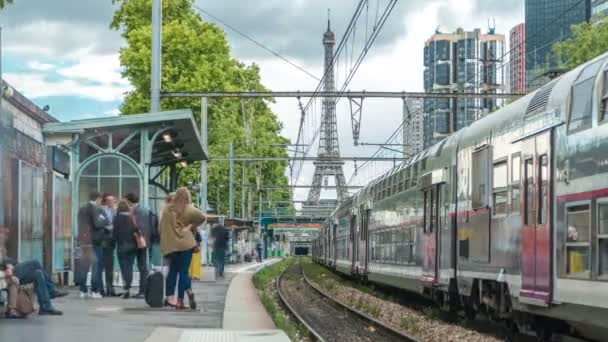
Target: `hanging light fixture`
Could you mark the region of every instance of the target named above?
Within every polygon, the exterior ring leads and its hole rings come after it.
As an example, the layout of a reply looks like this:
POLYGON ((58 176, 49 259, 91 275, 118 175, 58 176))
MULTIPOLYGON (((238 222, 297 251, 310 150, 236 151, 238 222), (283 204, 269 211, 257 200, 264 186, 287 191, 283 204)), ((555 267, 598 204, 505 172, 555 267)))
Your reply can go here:
POLYGON ((174 157, 179 159, 180 158, 182 157, 182 152, 178 149, 180 148, 175 148, 177 149, 172 150, 172 153, 174 157))

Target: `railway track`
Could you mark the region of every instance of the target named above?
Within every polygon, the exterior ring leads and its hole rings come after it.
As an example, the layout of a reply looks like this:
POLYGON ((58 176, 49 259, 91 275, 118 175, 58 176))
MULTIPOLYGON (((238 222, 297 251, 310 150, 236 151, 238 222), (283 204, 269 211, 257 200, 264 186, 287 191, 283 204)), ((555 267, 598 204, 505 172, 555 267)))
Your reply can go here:
POLYGON ((298 263, 289 267, 277 278, 276 287, 281 300, 295 318, 302 323, 317 341, 350 341, 354 342, 381 341, 395 341, 418 342, 419 340, 394 329, 365 314, 336 301, 313 284, 306 278, 302 265, 298 263))

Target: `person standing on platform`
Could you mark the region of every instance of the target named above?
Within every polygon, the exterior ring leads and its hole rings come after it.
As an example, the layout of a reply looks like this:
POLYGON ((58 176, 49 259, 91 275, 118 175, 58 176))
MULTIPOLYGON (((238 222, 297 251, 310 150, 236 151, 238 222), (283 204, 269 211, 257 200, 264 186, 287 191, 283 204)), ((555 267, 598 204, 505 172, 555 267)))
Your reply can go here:
POLYGON ((114 222, 113 236, 117 246, 117 252, 120 268, 124 283, 124 289, 125 291, 122 296, 123 299, 127 299, 131 297, 130 291, 133 277, 133 265, 138 253, 137 244, 135 238, 136 234, 140 234, 136 226, 127 201, 121 201, 118 206, 117 215, 114 222))
POLYGON ((90 297, 96 299, 101 298, 100 293, 102 289, 102 279, 101 275, 103 266, 103 251, 101 244, 104 232, 103 224, 98 220, 101 209, 100 207, 101 197, 100 193, 95 191, 89 195, 89 202, 80 208, 78 214, 78 238, 80 255, 79 262, 79 271, 76 276, 80 289, 80 297, 84 299, 90 297), (87 285, 87 277, 88 273, 91 268, 91 282, 90 293, 87 285))
POLYGON ((117 295, 114 290, 113 282, 114 268, 115 241, 114 241, 112 232, 116 209, 116 201, 114 196, 106 192, 102 197, 102 209, 99 215, 99 219, 103 224, 104 229, 101 244, 103 251, 103 269, 105 273, 105 289, 104 296, 112 297, 116 297, 117 295))
POLYGON ((166 284, 165 288, 166 292, 165 305, 175 307, 178 309, 184 309, 184 296, 187 292, 189 299, 189 305, 192 310, 196 309, 196 303, 193 291, 191 285, 191 280, 188 272, 192 257, 193 249, 197 246, 196 242, 194 229, 205 222, 206 217, 201 211, 195 208, 192 204, 191 194, 187 188, 179 188, 176 192, 173 202, 165 206, 161 215, 160 227, 161 245, 162 255, 168 259, 169 263, 169 273, 166 280, 166 284), (179 283, 177 301, 174 296, 175 288, 177 283, 179 283))
POLYGON ((224 274, 225 256, 227 247, 228 239, 228 231, 223 225, 219 224, 212 229, 213 245, 214 262, 216 269, 216 275, 223 278, 224 274))
POLYGON ((197 228, 195 234, 195 239, 197 244, 195 248, 193 249, 193 253, 192 260, 190 265, 189 272, 191 279, 196 280, 201 280, 201 248, 202 238, 200 233, 197 228))
POLYGON ((149 253, 148 249, 151 244, 151 238, 153 227, 152 217, 150 211, 139 204, 139 197, 133 193, 126 194, 126 200, 131 210, 133 219, 137 228, 144 238, 146 243, 146 247, 136 250, 137 265, 139 272, 139 285, 139 291, 135 298, 144 298, 144 291, 146 287, 146 282, 148 275, 148 258, 149 253))

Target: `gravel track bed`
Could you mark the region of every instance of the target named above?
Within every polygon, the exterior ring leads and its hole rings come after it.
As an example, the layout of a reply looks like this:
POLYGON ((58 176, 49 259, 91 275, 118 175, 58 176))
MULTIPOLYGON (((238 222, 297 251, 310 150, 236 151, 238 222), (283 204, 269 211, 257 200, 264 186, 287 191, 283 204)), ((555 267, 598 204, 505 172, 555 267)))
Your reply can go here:
POLYGON ((342 284, 332 279, 325 279, 320 282, 310 277, 307 270, 307 275, 312 283, 323 290, 337 300, 356 309, 361 310, 385 324, 418 338, 420 341, 431 342, 503 342, 504 338, 499 337, 469 329, 457 324, 448 323, 436 317, 432 317, 417 310, 391 302, 342 284))
POLYGON ((398 339, 391 333, 384 330, 364 319, 358 316, 353 314, 327 299, 320 294, 306 283, 301 273, 300 265, 296 264, 289 267, 281 279, 279 286, 281 291, 289 303, 307 323, 320 335, 327 341, 351 341, 355 342, 372 341, 402 341, 402 339, 398 339))

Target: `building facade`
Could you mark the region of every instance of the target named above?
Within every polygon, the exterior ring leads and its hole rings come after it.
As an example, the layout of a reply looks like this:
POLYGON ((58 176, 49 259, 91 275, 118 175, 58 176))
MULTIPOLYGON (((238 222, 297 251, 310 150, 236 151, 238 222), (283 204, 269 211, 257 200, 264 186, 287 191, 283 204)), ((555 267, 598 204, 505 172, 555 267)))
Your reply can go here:
POLYGON ((509 89, 511 93, 524 93, 526 89, 526 56, 525 33, 525 24, 521 23, 510 30, 510 48, 509 77, 509 89))
MULTIPOLYGON (((437 33, 427 40, 424 50, 424 87, 426 92, 447 93, 463 92, 472 93, 504 93, 504 73, 503 60, 505 52, 505 37, 492 31, 484 35, 479 28, 469 32, 459 29, 452 33, 437 33)), ((423 144, 425 148, 430 146, 442 140, 451 133, 469 125, 502 105, 503 100, 489 99, 424 99, 424 114, 423 144)))
POLYGON ((592 0, 591 3, 591 14, 592 20, 595 20, 604 16, 608 15, 608 0, 592 0))
POLYGON ((543 85, 556 75, 560 74, 558 58, 552 52, 552 46, 556 43, 571 38, 571 25, 579 24, 590 19, 591 11, 591 0, 525 0, 526 46, 526 87, 529 92, 543 85))
POLYGON ((423 140, 424 115, 423 108, 423 103, 422 99, 417 98, 415 99, 407 99, 404 101, 403 122, 404 122, 402 131, 403 135, 402 141, 404 146, 403 150, 405 157, 413 156, 422 150, 424 145, 423 140))
POLYGON ((66 266, 63 254, 53 252, 51 245, 62 245, 72 237, 64 228, 53 224, 61 219, 61 211, 56 216, 53 210, 53 201, 52 184, 57 176, 64 179, 66 178, 55 174, 52 165, 52 150, 47 150, 42 125, 57 121, 38 107, 20 93, 5 82, 0 82, 4 89, 2 99, 0 99, 0 259, 6 256, 20 260, 37 260, 50 271, 54 265, 66 266))

